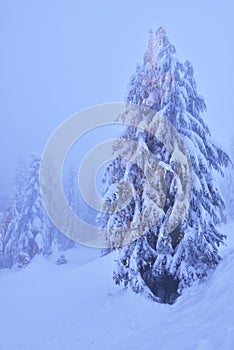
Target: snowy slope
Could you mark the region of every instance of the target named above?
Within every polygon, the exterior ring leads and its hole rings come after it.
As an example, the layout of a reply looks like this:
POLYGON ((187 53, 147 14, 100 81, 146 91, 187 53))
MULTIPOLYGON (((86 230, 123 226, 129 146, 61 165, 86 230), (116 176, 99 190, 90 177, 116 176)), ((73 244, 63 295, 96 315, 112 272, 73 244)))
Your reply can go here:
MULTIPOLYGON (((26 270, 0 270, 0 350, 9 350, 123 350, 128 349, 141 350, 145 349, 176 350, 234 350, 234 282, 233 278, 234 256, 234 238, 228 240, 228 246, 222 250, 223 260, 211 278, 207 283, 185 291, 182 297, 172 306, 153 303, 143 297, 121 289, 113 284, 112 277, 114 254, 99 259, 97 250, 82 247, 74 249, 67 253, 70 262, 66 265, 56 265, 54 256, 47 260, 38 256, 26 270)), ((234 224, 223 228, 231 236, 234 231, 234 224)))

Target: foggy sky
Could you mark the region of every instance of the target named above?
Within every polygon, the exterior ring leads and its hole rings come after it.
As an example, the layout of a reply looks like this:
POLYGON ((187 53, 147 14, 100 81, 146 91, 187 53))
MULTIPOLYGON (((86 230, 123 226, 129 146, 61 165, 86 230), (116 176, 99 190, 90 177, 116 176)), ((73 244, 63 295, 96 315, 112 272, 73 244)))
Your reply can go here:
POLYGON ((214 138, 226 147, 233 133, 233 101, 234 81, 233 64, 234 60, 233 39, 233 5, 231 0, 216 1, 158 0, 134 1, 82 0, 70 0, 66 1, 50 0, 33 1, 29 0, 1 0, 0 5, 0 41, 1 45, 0 66, 0 97, 1 132, 0 139, 1 174, 0 183, 1 191, 10 188, 19 160, 33 152, 41 153, 50 135, 61 122, 79 110, 99 103, 123 101, 130 76, 135 72, 136 64, 141 62, 146 49, 149 28, 155 30, 161 25, 166 27, 170 40, 176 47, 178 58, 182 61, 189 59, 193 65, 199 93, 204 96, 209 110, 204 116, 214 138))

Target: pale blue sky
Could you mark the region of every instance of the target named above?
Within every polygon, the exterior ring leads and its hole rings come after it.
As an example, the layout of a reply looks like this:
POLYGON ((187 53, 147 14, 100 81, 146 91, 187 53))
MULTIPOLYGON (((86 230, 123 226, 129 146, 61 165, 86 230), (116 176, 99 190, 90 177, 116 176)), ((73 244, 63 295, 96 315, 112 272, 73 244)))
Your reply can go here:
POLYGON ((234 133, 233 128, 234 75, 233 68, 234 57, 233 40, 234 27, 233 20, 234 5, 231 0, 162 1, 154 0, 137 1, 79 0, 0 0, 0 41, 1 45, 0 66, 1 83, 0 87, 1 143, 0 151, 1 163, 1 174, 0 185, 10 183, 19 159, 33 152, 41 152, 50 135, 59 123, 80 109, 104 102, 123 101, 130 76, 134 73, 137 62, 141 62, 147 43, 147 33, 150 28, 156 29, 161 25, 165 26, 171 41, 176 46, 178 58, 182 60, 189 59, 193 64, 199 92, 204 96, 208 107, 208 112, 204 117, 210 128, 214 137, 226 146, 234 133))

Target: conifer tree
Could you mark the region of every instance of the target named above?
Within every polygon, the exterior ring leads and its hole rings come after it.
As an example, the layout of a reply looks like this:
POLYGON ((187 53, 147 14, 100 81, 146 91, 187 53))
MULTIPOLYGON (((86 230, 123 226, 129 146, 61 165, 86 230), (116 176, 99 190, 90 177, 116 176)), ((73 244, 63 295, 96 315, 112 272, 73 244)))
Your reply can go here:
POLYGON ((49 254, 51 250, 52 239, 51 234, 51 224, 42 204, 40 193, 39 180, 40 157, 32 154, 30 163, 26 174, 24 170, 24 180, 22 180, 22 173, 19 173, 16 182, 14 193, 16 193, 14 204, 10 208, 14 207, 14 213, 8 227, 5 235, 6 239, 5 254, 8 266, 10 266, 18 261, 19 255, 26 254, 31 258, 35 256, 35 254, 49 254))
POLYGON ((11 267, 13 263, 17 262, 19 252, 18 241, 20 234, 18 225, 23 203, 23 192, 25 187, 26 181, 27 167, 26 163, 22 163, 16 171, 15 181, 8 206, 3 213, 2 227, 3 245, 4 267, 11 267))
MULTIPOLYGON (((67 180, 65 184, 65 190, 67 201, 73 212, 77 213, 78 207, 78 197, 77 197, 75 189, 76 185, 75 181, 76 175, 75 170, 71 167, 69 171, 67 180)), ((62 233, 57 230, 56 231, 56 240, 60 251, 62 251, 66 250, 75 246, 75 242, 71 239, 67 237, 62 233)), ((75 230, 74 225, 74 223, 70 214, 70 211, 66 211, 64 214, 64 228, 63 232, 71 232, 75 230)))
POLYGON ((229 152, 232 164, 230 164, 227 168, 225 172, 225 175, 221 182, 221 188, 224 198, 226 206, 227 218, 230 220, 234 220, 234 139, 233 137, 230 143, 229 152))
MULTIPOLYGON (((1 229, 0 236, 0 256, 2 246, 2 260, 1 267, 10 267, 17 262, 21 263, 22 258, 32 259, 37 254, 48 255, 56 250, 63 251, 74 246, 74 242, 70 239, 62 234, 53 224, 49 218, 42 202, 39 179, 39 175, 41 163, 40 156, 32 155, 28 167, 24 163, 17 171, 14 188, 12 192, 10 203, 3 215, 0 225, 1 229)), ((70 174, 67 191, 69 203, 73 205, 76 199, 72 197, 73 191, 74 179, 70 174)), ((49 173, 48 178, 51 183, 51 190, 53 190, 53 176, 49 173)), ((68 218, 64 217, 64 221, 67 225, 68 218)))
POLYGON ((5 264, 4 259, 4 244, 3 235, 4 229, 3 222, 4 216, 3 212, 0 212, 0 268, 3 268, 5 264))
POLYGON ((203 279, 219 263, 218 247, 226 237, 216 229, 220 222, 220 209, 225 205, 216 187, 212 174, 213 169, 223 174, 222 167, 228 164, 228 156, 212 141, 209 129, 202 118, 202 114, 207 110, 204 100, 198 93, 191 63, 187 61, 183 64, 177 59, 175 47, 170 43, 164 27, 157 29, 156 38, 150 30, 148 49, 145 54, 143 64, 137 66, 136 72, 131 79, 128 89, 127 100, 129 109, 134 109, 134 105, 141 107, 134 116, 122 139, 135 141, 138 147, 130 147, 130 162, 124 159, 125 149, 116 143, 112 147, 117 150, 117 157, 108 167, 104 178, 105 186, 103 197, 105 201, 103 214, 99 216, 100 227, 108 228, 110 233, 108 237, 110 248, 120 248, 120 254, 114 276, 116 284, 122 283, 137 292, 145 292, 156 300, 165 303, 172 303, 185 287, 192 285, 194 281, 203 279), (188 175, 182 160, 174 155, 187 153, 191 163, 193 172, 193 179, 190 205, 185 215, 178 214, 179 222, 173 227, 172 223, 176 218, 183 192, 190 184, 182 180, 188 175), (125 207, 118 211, 118 201, 124 202, 123 193, 130 189, 132 194, 132 199, 125 207), (162 115, 176 130, 182 142, 177 141, 167 123, 159 122, 162 115), (130 233, 132 240, 121 247, 121 239, 126 242, 126 236, 130 233), (154 155, 158 165, 152 168, 153 162, 150 154, 154 155), (146 106, 153 111, 145 113, 146 106), (125 188, 126 180, 129 184, 129 189, 125 188), (168 149, 168 144, 172 144, 174 148, 168 149), (166 145, 162 141, 162 135, 166 141, 166 145), (152 169, 150 174, 148 168, 152 169))

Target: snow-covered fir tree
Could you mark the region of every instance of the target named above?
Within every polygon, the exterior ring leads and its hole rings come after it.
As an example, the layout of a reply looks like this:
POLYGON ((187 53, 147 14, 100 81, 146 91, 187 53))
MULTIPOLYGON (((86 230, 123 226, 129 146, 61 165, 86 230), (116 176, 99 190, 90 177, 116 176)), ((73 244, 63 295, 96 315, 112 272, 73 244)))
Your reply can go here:
POLYGON ((40 193, 39 179, 40 157, 33 154, 27 173, 24 172, 24 180, 22 181, 21 173, 17 178, 15 188, 19 190, 15 191, 17 195, 14 206, 14 214, 5 233, 6 245, 4 250, 7 266, 10 266, 18 261, 20 254, 26 254, 31 258, 38 254, 49 254, 51 251, 52 240, 51 233, 51 224, 42 204, 40 193))
POLYGON ((10 196, 9 204, 3 213, 3 218, 1 228, 3 239, 3 267, 10 267, 13 263, 17 261, 17 257, 13 258, 13 256, 18 254, 18 246, 19 230, 18 228, 19 218, 23 203, 23 190, 25 186, 26 182, 27 167, 26 163, 21 163, 19 167, 16 171, 15 181, 14 186, 12 192, 10 196), (9 246, 9 242, 11 242, 11 250, 8 250, 9 246))
POLYGON ((4 229, 3 222, 4 216, 3 212, 0 212, 0 268, 3 268, 4 266, 4 240, 3 235, 4 229))
POLYGON ((177 59, 175 47, 170 43, 164 27, 159 27, 155 36, 150 30, 148 49, 145 54, 143 64, 137 66, 136 72, 130 80, 127 97, 128 109, 134 109, 134 104, 140 107, 131 120, 131 125, 127 129, 121 140, 129 142, 116 142, 113 146, 117 158, 108 166, 104 179, 103 197, 105 201, 103 212, 97 219, 101 227, 109 229, 108 239, 110 249, 119 247, 120 253, 114 276, 115 283, 131 287, 135 292, 145 292, 156 300, 165 303, 172 303, 185 287, 192 285, 194 281, 203 279, 219 262, 218 246, 223 242, 225 237, 217 228, 220 222, 220 209, 225 205, 217 189, 211 171, 216 170, 222 174, 222 167, 227 165, 229 161, 228 156, 212 141, 209 129, 202 118, 202 113, 206 111, 205 101, 198 93, 191 63, 187 61, 183 64, 177 59), (175 157, 175 153, 187 153, 192 165, 193 177, 191 199, 188 210, 180 215, 178 204, 185 187, 192 185, 182 179, 188 174, 181 157, 175 157), (158 121, 162 115, 173 125, 183 143, 176 139, 167 124, 158 121), (117 211, 118 202, 124 203, 124 196, 129 190, 132 194, 131 202, 117 211), (123 158, 126 152, 130 153, 130 162, 123 158), (153 154, 157 162, 154 168, 150 154, 153 154), (175 226, 171 224, 177 217, 181 220, 175 226), (152 112, 145 113, 144 106, 151 108, 152 112), (131 240, 128 244, 125 243, 130 232, 131 240), (138 146, 129 146, 131 140, 138 146), (128 144, 128 149, 124 148, 123 144, 128 144), (173 146, 170 150, 168 144, 173 146), (166 145, 161 140, 166 140, 166 145), (186 150, 182 149, 185 144, 186 150))
MULTIPOLYGON (((67 201, 69 206, 72 210, 73 212, 77 213, 78 207, 78 197, 75 190, 76 186, 76 174, 75 170, 71 167, 68 173, 67 180, 66 178, 65 185, 65 192, 67 201)), ((75 242, 73 240, 69 239, 63 234, 58 231, 56 237, 57 235, 57 240, 59 248, 60 251, 65 250, 71 248, 75 246, 75 242)), ((67 210, 64 214, 64 223, 63 232, 71 232, 75 230, 73 221, 70 212, 70 210, 67 210)))
POLYGON ((229 220, 234 220, 234 138, 231 139, 230 145, 229 152, 232 164, 229 165, 225 171, 225 175, 221 182, 221 189, 225 200, 227 216, 229 220))
MULTIPOLYGON (((14 188, 12 192, 10 203, 3 215, 1 223, 1 241, 3 260, 1 267, 10 267, 16 263, 23 265, 24 260, 28 262, 37 254, 48 255, 52 252, 63 251, 74 246, 74 242, 57 230, 50 220, 43 206, 40 189, 39 176, 41 161, 40 156, 32 155, 29 166, 22 166, 18 169, 14 188)), ((53 184, 52 176, 50 177, 51 187, 53 184)))

